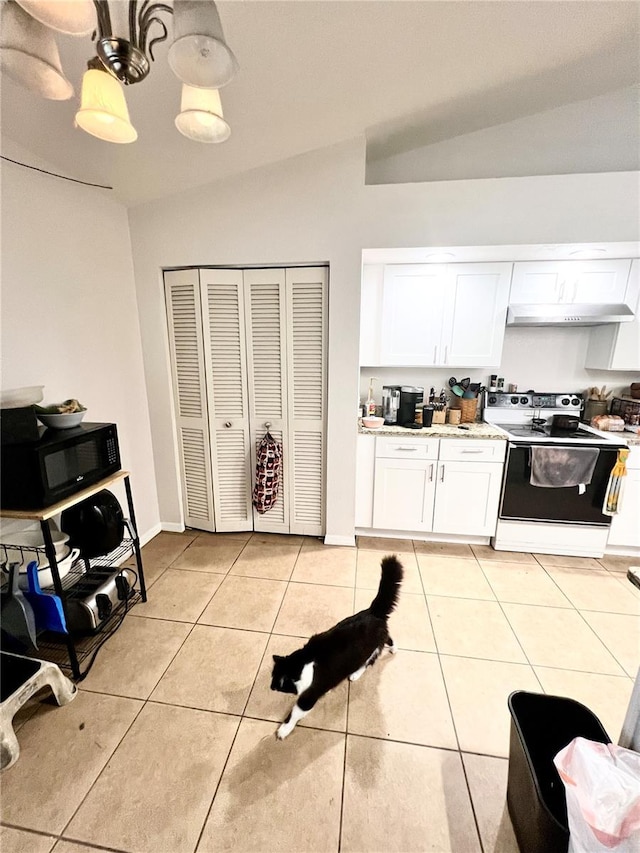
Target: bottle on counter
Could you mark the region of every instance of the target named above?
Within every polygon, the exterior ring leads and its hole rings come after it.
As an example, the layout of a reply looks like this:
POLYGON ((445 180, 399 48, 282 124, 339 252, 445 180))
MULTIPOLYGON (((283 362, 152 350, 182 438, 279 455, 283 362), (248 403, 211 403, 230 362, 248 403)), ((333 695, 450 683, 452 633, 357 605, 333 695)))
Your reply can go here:
POLYGON ((500 393, 504 392, 504 378, 502 377, 498 377, 497 380, 497 387, 496 389, 498 393, 500 393))
POLYGON ((366 404, 366 416, 371 417, 376 415, 376 405, 375 401, 373 397, 373 383, 376 379, 375 377, 371 377, 368 392, 368 396, 366 404))
POLYGON ((494 393, 498 390, 497 387, 497 380, 498 378, 496 374, 492 374, 490 377, 489 386, 488 390, 490 393, 494 393))

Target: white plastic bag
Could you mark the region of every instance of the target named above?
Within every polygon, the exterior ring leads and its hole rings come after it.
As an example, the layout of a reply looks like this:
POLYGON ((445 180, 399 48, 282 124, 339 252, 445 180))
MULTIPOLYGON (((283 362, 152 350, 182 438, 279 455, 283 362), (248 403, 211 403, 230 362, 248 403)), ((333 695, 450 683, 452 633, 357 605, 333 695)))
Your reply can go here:
POLYGON ((568 853, 638 853, 640 849, 640 754, 613 744, 604 744, 577 737, 555 756, 554 763, 565 786, 570 837, 568 853))

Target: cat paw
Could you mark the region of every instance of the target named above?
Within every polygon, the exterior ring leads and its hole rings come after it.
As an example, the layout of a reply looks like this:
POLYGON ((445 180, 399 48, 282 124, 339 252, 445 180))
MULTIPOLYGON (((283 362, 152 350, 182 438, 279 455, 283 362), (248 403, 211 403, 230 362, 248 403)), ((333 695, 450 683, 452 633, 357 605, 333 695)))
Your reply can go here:
POLYGON ((397 652, 397 647, 395 644, 388 647, 390 653, 395 655, 397 652))
POLYGON ((279 726, 276 732, 276 738, 279 740, 283 740, 289 735, 293 728, 284 723, 279 726))
POLYGON ((349 681, 354 682, 358 680, 361 677, 365 670, 365 668, 364 667, 353 673, 348 676, 349 681))

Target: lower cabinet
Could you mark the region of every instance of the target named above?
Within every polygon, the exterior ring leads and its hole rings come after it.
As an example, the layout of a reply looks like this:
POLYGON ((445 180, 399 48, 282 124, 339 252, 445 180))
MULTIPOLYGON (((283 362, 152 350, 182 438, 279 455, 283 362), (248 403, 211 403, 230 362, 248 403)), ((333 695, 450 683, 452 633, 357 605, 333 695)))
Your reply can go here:
POLYGON ((628 470, 622 498, 621 509, 619 513, 613 517, 608 540, 608 546, 631 548, 640 548, 640 447, 632 447, 627 464, 628 470))
POLYGON ((432 532, 462 535, 466 534, 492 536, 495 532, 502 480, 503 464, 496 462, 469 462, 447 461, 438 463, 437 478, 437 488, 433 519, 432 532))
POLYGON ((501 441, 455 439, 451 440, 376 438, 375 453, 371 445, 371 436, 359 436, 356 506, 356 527, 393 531, 431 532, 441 534, 480 536, 492 536, 495 531, 502 481, 505 443, 501 441), (467 454, 473 454, 473 460, 468 460, 467 454), (371 503, 371 484, 373 488, 373 499, 371 503))

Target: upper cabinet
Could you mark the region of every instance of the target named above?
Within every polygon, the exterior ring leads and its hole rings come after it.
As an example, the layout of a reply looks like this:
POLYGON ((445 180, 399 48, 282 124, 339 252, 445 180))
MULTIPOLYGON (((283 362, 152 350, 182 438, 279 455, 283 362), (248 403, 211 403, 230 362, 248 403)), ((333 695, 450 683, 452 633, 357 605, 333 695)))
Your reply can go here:
POLYGON ((501 357, 512 267, 510 263, 463 264, 411 264, 365 265, 363 272, 360 361, 362 365, 481 367, 499 366, 501 357))
POLYGON ((631 260, 608 260, 518 262, 514 263, 513 278, 510 297, 510 304, 629 304, 628 300, 634 296, 629 284, 629 274, 631 260))
POLYGON ((635 300, 636 304, 632 306, 637 314, 632 322, 611 324, 595 327, 591 330, 585 366, 588 369, 613 370, 640 370, 640 302, 638 298, 638 291, 640 287, 640 260, 634 260, 631 265, 628 288, 630 293, 635 294, 635 300))

